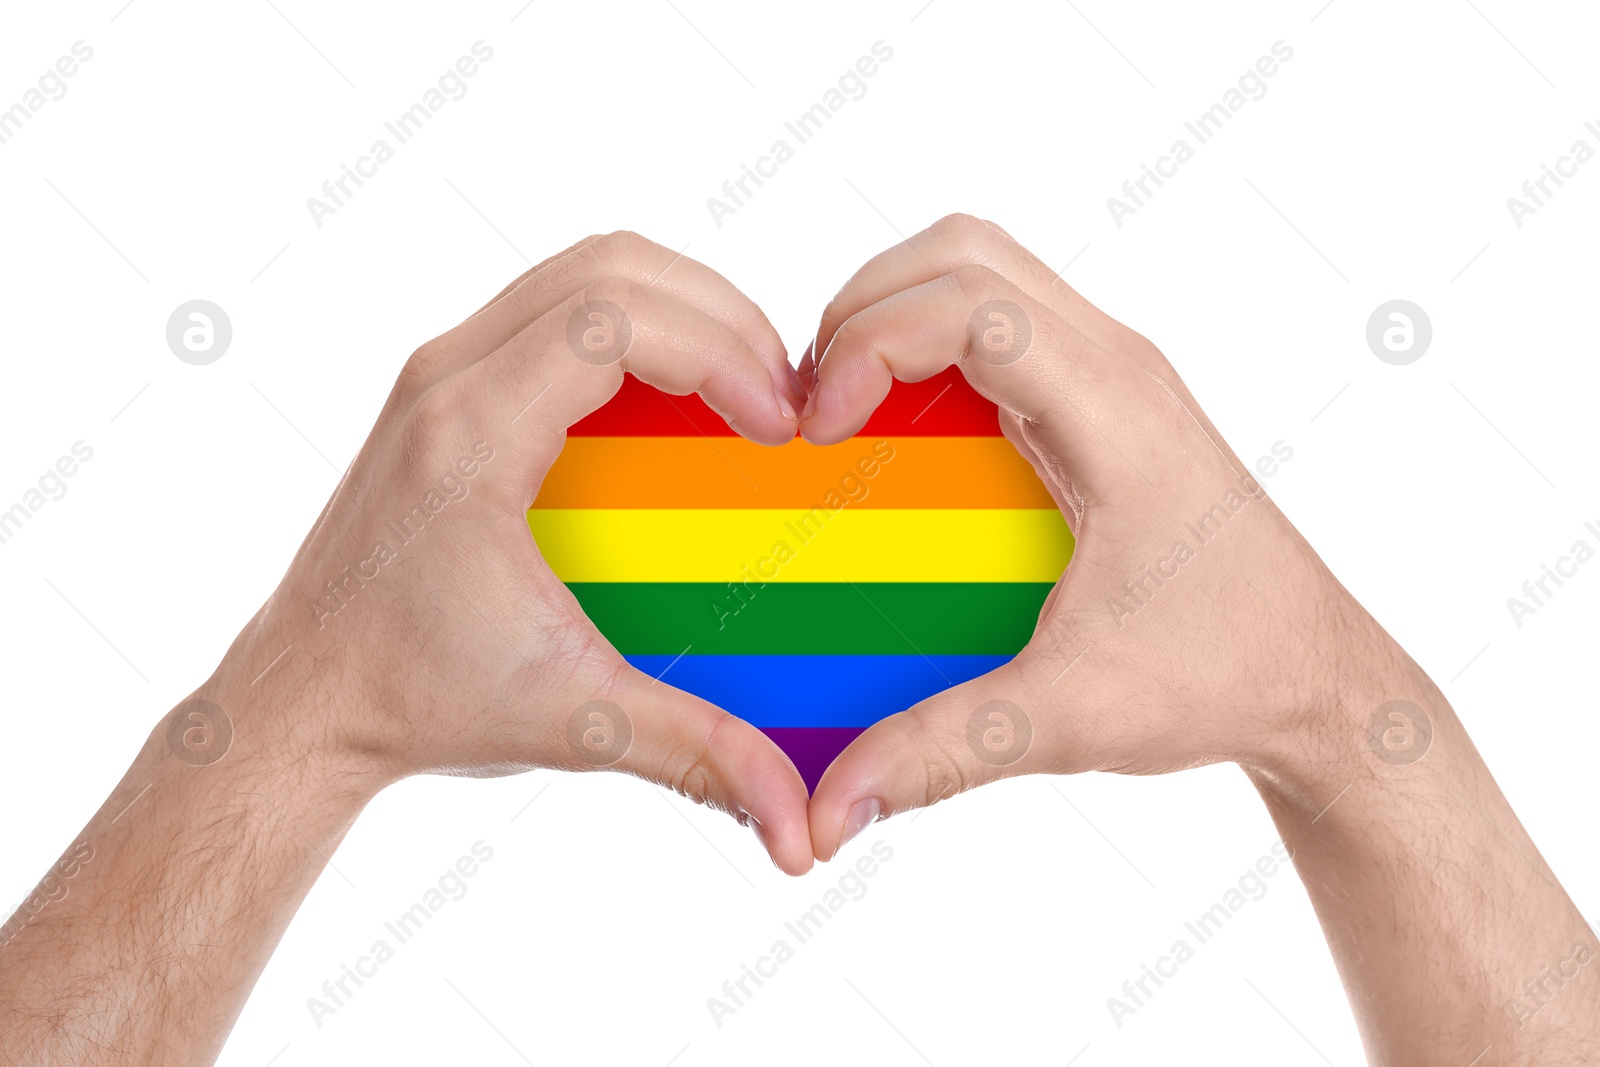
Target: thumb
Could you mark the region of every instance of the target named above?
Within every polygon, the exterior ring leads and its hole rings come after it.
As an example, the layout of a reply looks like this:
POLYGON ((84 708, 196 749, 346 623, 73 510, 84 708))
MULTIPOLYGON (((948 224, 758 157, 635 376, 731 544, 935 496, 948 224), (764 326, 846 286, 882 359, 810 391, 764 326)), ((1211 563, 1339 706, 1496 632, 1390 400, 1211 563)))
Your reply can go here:
POLYGON ((811 843, 816 859, 829 861, 845 843, 872 823, 896 813, 927 806, 975 787, 1007 777, 1051 770, 1043 756, 1045 746, 1037 733, 1048 721, 1039 702, 1028 695, 1031 690, 1016 659, 992 672, 942 692, 873 725, 856 738, 826 770, 812 798, 810 808, 811 843))
POLYGON ((764 733, 715 705, 624 666, 602 698, 584 701, 564 716, 564 765, 575 770, 618 770, 670 787, 681 795, 727 813, 751 828, 778 868, 791 875, 804 874, 812 865, 805 786, 792 762, 764 733))

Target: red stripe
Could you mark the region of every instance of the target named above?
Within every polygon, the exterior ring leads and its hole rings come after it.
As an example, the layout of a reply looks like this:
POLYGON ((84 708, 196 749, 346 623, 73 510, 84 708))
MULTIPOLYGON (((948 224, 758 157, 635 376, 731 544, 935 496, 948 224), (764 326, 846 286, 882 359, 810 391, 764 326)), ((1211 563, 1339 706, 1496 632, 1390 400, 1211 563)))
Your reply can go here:
POLYGON ((919 383, 894 382, 887 397, 870 417, 858 436, 956 436, 985 437, 1000 436, 997 407, 972 388, 958 367, 953 366, 919 383))
MULTIPOLYGON (((972 389, 958 368, 951 367, 919 383, 894 382, 887 397, 868 420, 860 434, 879 436, 1000 436, 996 406, 972 389)), ((663 393, 627 374, 619 392, 607 403, 569 428, 569 436, 730 436, 735 433, 698 395, 676 396, 663 393)))
POLYGON ((661 392, 626 373, 622 387, 612 399, 568 429, 568 436, 731 436, 736 433, 696 394, 676 396, 661 392))

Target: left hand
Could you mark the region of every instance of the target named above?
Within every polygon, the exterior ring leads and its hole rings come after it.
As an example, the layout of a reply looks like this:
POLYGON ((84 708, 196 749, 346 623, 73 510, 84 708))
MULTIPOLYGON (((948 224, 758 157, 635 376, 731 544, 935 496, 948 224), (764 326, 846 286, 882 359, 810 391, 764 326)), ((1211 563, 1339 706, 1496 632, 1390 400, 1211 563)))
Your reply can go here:
POLYGON ((1363 684, 1403 659, 1254 480, 1154 345, 1093 306, 999 227, 957 214, 874 258, 856 273, 827 307, 801 372, 813 387, 800 426, 806 439, 823 445, 858 431, 896 378, 918 382, 954 364, 998 407, 1000 427, 1048 488, 1077 540, 1071 563, 1046 600, 1031 641, 1010 663, 877 723, 858 737, 824 774, 810 806, 815 853, 824 860, 867 823, 1010 775, 1101 770, 1150 775, 1229 759, 1270 774, 1323 750, 1342 758, 1359 736, 1340 711, 1340 680, 1305 637, 1367 661, 1344 669, 1363 684), (1015 750, 983 752, 973 738, 999 738, 1015 750), (1194 523, 1211 523, 1213 536, 1196 536, 1194 523), (998 336, 1013 348, 989 352, 998 336))

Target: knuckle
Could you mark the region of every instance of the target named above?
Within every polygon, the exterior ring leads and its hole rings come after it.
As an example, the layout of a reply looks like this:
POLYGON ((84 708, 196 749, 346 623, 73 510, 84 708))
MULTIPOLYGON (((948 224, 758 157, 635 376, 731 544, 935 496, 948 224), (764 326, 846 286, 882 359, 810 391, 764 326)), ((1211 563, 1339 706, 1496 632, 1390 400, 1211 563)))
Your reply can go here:
POLYGON ((1123 342, 1129 347, 1131 357, 1153 367, 1171 370, 1170 365, 1161 351, 1152 341, 1135 331, 1128 329, 1123 342))
POLYGON ((994 230, 989 224, 974 216, 966 213, 954 213, 945 216, 935 223, 933 229, 940 238, 962 246, 982 243, 992 237, 994 230))
POLYGON ((966 791, 974 784, 964 762, 952 746, 959 744, 927 720, 925 709, 916 706, 905 712, 905 725, 917 743, 917 749, 922 755, 924 786, 923 806, 928 806, 966 791))
POLYGON ((699 803, 716 803, 719 798, 718 779, 711 756, 717 745, 717 737, 723 729, 736 721, 730 713, 722 712, 717 715, 698 742, 682 746, 668 755, 658 775, 659 779, 679 794, 699 803))
POLYGON ((582 299, 585 303, 608 302, 629 310, 640 302, 643 290, 640 284, 627 277, 613 274, 605 276, 589 283, 583 290, 582 299))
POLYGON ((406 424, 402 457, 408 463, 420 462, 458 443, 467 436, 469 408, 466 396, 456 379, 448 379, 423 392, 411 405, 406 424))
POLYGON ((680 766, 667 780, 671 788, 677 793, 698 804, 704 804, 711 800, 713 795, 714 775, 702 758, 696 758, 680 766))
POLYGON ((647 239, 636 232, 628 230, 617 230, 597 239, 589 245, 589 249, 604 262, 613 263, 635 263, 642 259, 654 245, 647 239))
POLYGON ((813 360, 820 360, 842 324, 835 302, 830 302, 821 315, 814 337, 817 346, 813 353, 813 360))
POLYGON ((447 359, 448 347, 443 337, 428 341, 414 351, 403 365, 396 379, 395 394, 404 400, 413 400, 421 396, 428 384, 442 369, 447 359))
POLYGON ((959 762, 941 748, 935 747, 926 753, 924 759, 924 793, 923 806, 929 806, 964 792, 969 788, 967 777, 959 762))
POLYGON ((869 323, 859 315, 854 315, 839 323, 834 332, 828 351, 831 358, 836 359, 866 346, 866 339, 869 323))
POLYGON ((995 297, 1002 290, 1001 277, 989 267, 978 264, 965 264, 953 271, 951 276, 965 298, 970 300, 976 304, 995 297))
POLYGON ((522 281, 513 292, 519 300, 545 293, 565 290, 577 284, 583 278, 595 273, 595 250, 603 238, 594 237, 549 261, 522 281))

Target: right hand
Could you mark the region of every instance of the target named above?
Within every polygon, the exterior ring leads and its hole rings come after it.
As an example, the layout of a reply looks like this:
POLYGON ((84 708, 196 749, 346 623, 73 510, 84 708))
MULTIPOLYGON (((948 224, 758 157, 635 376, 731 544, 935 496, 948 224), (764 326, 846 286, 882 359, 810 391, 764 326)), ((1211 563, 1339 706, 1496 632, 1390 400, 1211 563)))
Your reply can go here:
POLYGON ((524 517, 572 424, 607 401, 621 386, 625 371, 671 394, 698 392, 746 436, 772 446, 793 440, 801 385, 770 322, 748 298, 711 269, 631 233, 587 239, 526 273, 461 325, 421 347, 405 366, 376 426, 305 541, 278 589, 236 641, 218 675, 198 693, 249 717, 229 758, 291 762, 312 757, 332 763, 330 777, 368 790, 413 773, 496 775, 534 768, 617 769, 652 780, 750 823, 780 869, 799 875, 812 864, 804 785, 788 758, 760 731, 719 708, 638 672, 602 636, 542 558, 524 517), (615 351, 579 353, 572 323, 586 324, 598 301, 620 310, 632 330, 617 329, 615 351), (252 681, 286 647, 282 665, 252 681))

